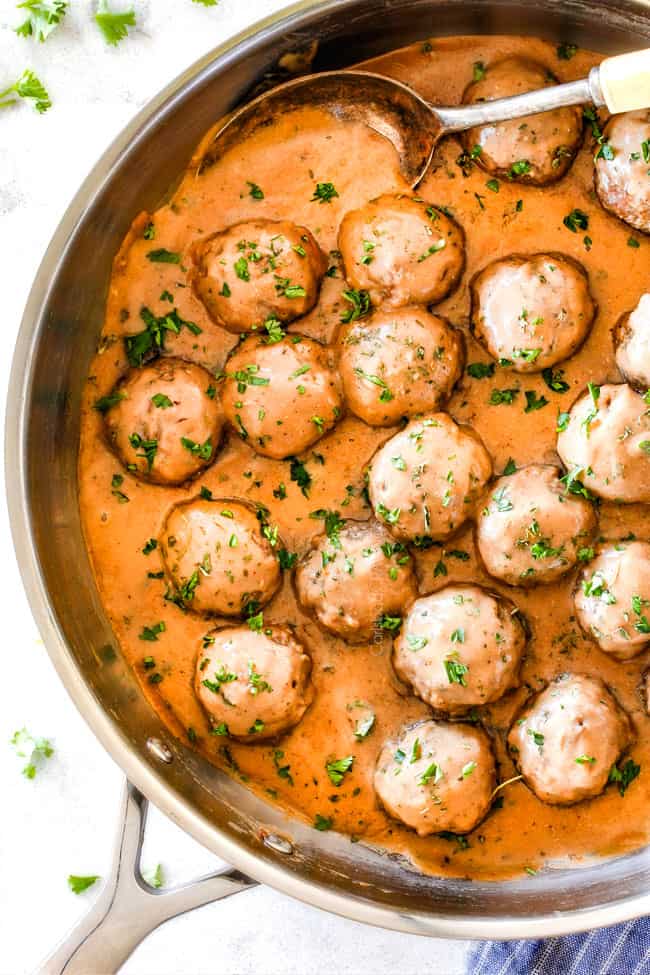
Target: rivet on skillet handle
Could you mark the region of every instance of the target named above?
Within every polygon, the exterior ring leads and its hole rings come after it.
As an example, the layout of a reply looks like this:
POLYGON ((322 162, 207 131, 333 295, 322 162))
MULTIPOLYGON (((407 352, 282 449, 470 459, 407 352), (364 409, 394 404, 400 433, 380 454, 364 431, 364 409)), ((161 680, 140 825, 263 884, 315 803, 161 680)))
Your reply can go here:
POLYGON ((142 794, 127 782, 123 790, 121 823, 116 840, 111 871, 98 900, 87 914, 36 971, 38 975, 114 975, 146 936, 170 918, 255 886, 256 882, 235 870, 206 876, 191 883, 168 890, 156 890, 145 883, 140 871, 140 860, 148 803, 142 794))

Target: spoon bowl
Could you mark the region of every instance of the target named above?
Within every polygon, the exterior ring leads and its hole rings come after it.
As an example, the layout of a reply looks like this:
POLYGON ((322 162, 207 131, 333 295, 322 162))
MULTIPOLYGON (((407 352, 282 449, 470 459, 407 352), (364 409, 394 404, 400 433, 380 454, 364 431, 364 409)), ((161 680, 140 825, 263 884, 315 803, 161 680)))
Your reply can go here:
POLYGON ((480 125, 524 117, 567 106, 593 104, 615 113, 650 106, 650 48, 606 59, 585 78, 505 98, 454 107, 441 107, 430 104, 408 85, 378 74, 361 71, 333 71, 303 76, 284 83, 259 96, 231 115, 217 131, 201 159, 199 173, 204 171, 230 149, 279 117, 304 107, 317 107, 342 120, 361 122, 389 140, 397 151, 402 174, 411 187, 416 187, 426 173, 440 138, 449 133, 463 131, 480 125))

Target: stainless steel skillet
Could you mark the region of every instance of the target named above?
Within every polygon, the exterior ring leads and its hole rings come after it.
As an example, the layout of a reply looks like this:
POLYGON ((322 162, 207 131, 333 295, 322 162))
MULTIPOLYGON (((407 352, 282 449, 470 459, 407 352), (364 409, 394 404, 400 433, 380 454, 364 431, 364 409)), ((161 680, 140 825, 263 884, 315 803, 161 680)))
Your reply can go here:
POLYGON ((77 500, 76 468, 81 387, 100 332, 112 257, 136 212, 156 206, 185 164, 205 130, 232 107, 288 50, 320 40, 316 70, 334 69, 423 37, 450 34, 517 33, 544 36, 614 53, 650 45, 650 0, 503 0, 305 0, 220 47, 178 79, 136 118, 98 163, 71 204, 45 256, 30 295, 16 349, 7 412, 6 466, 11 520, 24 583, 50 655, 73 700, 103 744, 137 788, 185 830, 237 869, 232 874, 180 893, 150 894, 132 877, 143 802, 133 790, 124 803, 127 827, 114 875, 98 905, 106 921, 95 915, 46 971, 114 971, 145 934, 168 916, 247 886, 244 874, 317 906, 359 920, 407 932, 450 937, 542 937, 608 924, 650 912, 650 856, 647 850, 577 869, 549 869, 531 881, 490 884, 424 877, 403 864, 332 833, 321 833, 289 819, 171 739, 152 711, 117 652, 96 592, 81 533, 77 500), (80 939, 87 954, 70 954, 80 939))

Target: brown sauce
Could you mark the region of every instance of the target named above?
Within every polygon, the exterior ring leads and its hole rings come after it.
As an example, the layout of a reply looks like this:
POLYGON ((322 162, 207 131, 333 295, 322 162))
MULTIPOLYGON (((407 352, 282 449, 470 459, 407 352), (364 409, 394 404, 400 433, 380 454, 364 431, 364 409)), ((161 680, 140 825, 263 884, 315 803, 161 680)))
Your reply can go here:
MULTIPOLYGON (((638 688, 648 654, 622 664, 610 659, 579 633, 571 597, 575 573, 555 585, 513 590, 488 577, 477 562, 470 526, 446 546, 469 554, 466 562, 438 547, 416 555, 420 592, 428 593, 451 581, 476 581, 515 600, 530 623, 532 633, 522 671, 522 687, 481 713, 495 738, 501 782, 516 774, 502 744, 505 732, 527 692, 565 670, 598 674, 611 686, 631 717, 638 737, 630 753, 642 771, 623 797, 612 786, 598 798, 566 809, 542 804, 520 780, 502 790, 503 801, 467 839, 467 848, 441 837, 420 838, 385 815, 375 797, 371 776, 381 744, 403 724, 428 715, 428 708, 398 684, 390 664, 390 639, 355 647, 326 635, 297 606, 290 574, 264 614, 269 623, 292 623, 313 659, 314 702, 301 722, 276 744, 242 745, 209 735, 209 724, 193 693, 194 664, 202 636, 214 625, 164 600, 166 580, 147 576, 162 572, 159 550, 143 555, 146 540, 157 536, 169 506, 207 487, 217 496, 244 498, 266 506, 288 550, 302 554, 323 523, 308 516, 317 508, 329 508, 349 517, 366 518, 370 513, 362 498, 364 464, 395 429, 371 429, 350 415, 301 458, 313 480, 307 498, 290 476, 290 463, 259 457, 231 431, 214 464, 195 482, 176 489, 143 483, 124 471, 102 437, 102 419, 92 406, 128 368, 122 337, 141 330, 140 307, 162 314, 161 293, 169 290, 180 315, 203 329, 198 337, 185 330, 167 338, 166 351, 218 372, 238 338, 213 325, 188 286, 182 265, 149 262, 145 253, 155 246, 186 253, 194 239, 250 217, 288 218, 311 229, 325 254, 336 248, 337 227, 344 213, 383 193, 405 189, 391 145, 359 124, 338 122, 312 109, 280 119, 197 176, 201 146, 169 203, 136 219, 114 263, 102 343, 90 371, 83 411, 80 459, 80 500, 87 543, 101 597, 122 652, 136 671, 144 692, 174 735, 294 814, 313 822, 317 815, 333 819, 333 828, 363 842, 404 853, 426 872, 481 878, 501 878, 552 862, 576 862, 635 849, 649 840, 650 729, 638 688), (364 741, 354 740, 354 701, 367 702, 376 714, 376 727, 364 741), (327 759, 354 754, 354 767, 337 790, 324 772, 327 759), (340 195, 327 204, 311 202, 315 181, 333 181, 340 195), (140 640, 141 629, 163 620, 166 628, 153 643, 140 640), (161 681, 153 684, 142 660, 152 654, 161 681), (114 473, 124 475, 119 490, 130 499, 127 504, 110 488, 114 473), (263 187, 264 200, 252 199, 247 180, 263 187), (142 238, 149 220, 155 224, 155 244, 142 238), (272 492, 283 482, 287 497, 280 501, 272 492)), ((489 175, 476 168, 465 178, 456 162, 462 147, 455 137, 444 140, 418 193, 428 201, 447 208, 465 229, 468 260, 460 288, 434 309, 466 332, 469 363, 489 359, 468 335, 469 278, 489 261, 514 252, 560 251, 584 264, 600 311, 585 346, 563 366, 570 392, 552 393, 539 374, 521 377, 497 368, 494 377, 477 380, 464 375, 447 408, 455 420, 473 425, 488 447, 498 474, 512 457, 517 464, 555 462, 556 418, 590 382, 622 381, 614 363, 611 328, 649 286, 649 243, 600 208, 593 191, 589 135, 573 167, 559 183, 539 189, 500 179, 497 193, 486 187, 489 175), (564 216, 577 207, 589 214, 588 242, 562 225, 564 216), (491 389, 517 386, 522 390, 512 405, 488 405, 491 389), (550 401, 540 410, 524 413, 526 389, 550 401), (630 236, 638 236, 640 247, 627 246, 630 236)), ((570 61, 558 59, 554 47, 540 40, 511 37, 447 38, 395 52, 372 62, 372 69, 406 81, 437 104, 458 104, 476 61, 488 63, 506 55, 521 54, 542 61, 563 81, 583 76, 600 57, 580 50, 570 61)), ((345 284, 339 267, 334 277, 326 277, 317 307, 289 328, 329 343, 340 323, 345 284)), ((600 505, 600 532, 605 537, 650 537, 650 517, 647 507, 600 505)))

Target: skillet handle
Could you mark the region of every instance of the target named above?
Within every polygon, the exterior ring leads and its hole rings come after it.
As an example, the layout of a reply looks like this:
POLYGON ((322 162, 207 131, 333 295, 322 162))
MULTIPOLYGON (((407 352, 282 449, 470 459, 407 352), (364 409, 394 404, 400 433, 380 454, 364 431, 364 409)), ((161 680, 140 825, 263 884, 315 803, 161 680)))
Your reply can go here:
POLYGON ((167 891, 154 889, 143 880, 140 870, 140 858, 149 801, 133 786, 126 781, 122 797, 120 827, 118 831, 110 874, 97 901, 86 915, 35 972, 39 975, 115 975, 142 940, 161 924, 173 917, 208 903, 225 898, 256 885, 255 881, 234 870, 209 875, 167 891))

